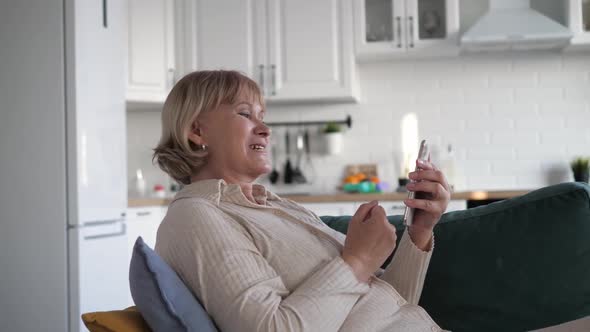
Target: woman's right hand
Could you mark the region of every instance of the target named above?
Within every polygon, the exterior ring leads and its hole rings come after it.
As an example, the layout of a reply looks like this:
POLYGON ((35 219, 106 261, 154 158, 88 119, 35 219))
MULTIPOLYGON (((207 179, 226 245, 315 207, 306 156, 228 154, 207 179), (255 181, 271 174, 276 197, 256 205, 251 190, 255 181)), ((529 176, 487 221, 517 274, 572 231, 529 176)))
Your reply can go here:
POLYGON ((394 250, 396 243, 396 234, 395 227, 388 222, 385 211, 375 200, 361 205, 352 218, 349 224, 343 251, 341 256, 346 263, 350 265, 359 281, 367 283, 370 277, 385 261, 394 250))

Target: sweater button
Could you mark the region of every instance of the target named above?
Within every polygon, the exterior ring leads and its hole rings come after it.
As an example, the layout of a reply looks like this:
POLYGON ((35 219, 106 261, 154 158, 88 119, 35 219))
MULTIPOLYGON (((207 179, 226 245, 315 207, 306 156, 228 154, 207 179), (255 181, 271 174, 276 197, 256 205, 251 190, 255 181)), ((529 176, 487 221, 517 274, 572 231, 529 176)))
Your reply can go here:
POLYGON ((439 328, 436 326, 432 326, 431 329, 433 332, 435 332, 439 331, 439 328))

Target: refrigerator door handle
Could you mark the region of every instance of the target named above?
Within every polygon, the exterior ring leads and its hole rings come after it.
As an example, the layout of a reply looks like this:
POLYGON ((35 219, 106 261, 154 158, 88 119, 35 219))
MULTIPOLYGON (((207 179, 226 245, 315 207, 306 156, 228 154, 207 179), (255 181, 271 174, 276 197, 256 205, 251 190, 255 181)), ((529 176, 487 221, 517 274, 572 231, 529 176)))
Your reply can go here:
POLYGON ((87 235, 83 235, 83 239, 86 240, 98 239, 115 237, 122 236, 126 235, 126 224, 123 219, 118 220, 114 220, 93 222, 88 222, 84 223, 81 227, 70 227, 73 228, 78 228, 87 230, 91 234, 87 235), (117 230, 113 232, 93 234, 90 230, 96 227, 107 226, 107 231, 110 227, 111 231, 113 229, 118 225, 117 230))
POLYGON ((95 239, 108 238, 122 236, 126 234, 126 225, 125 223, 121 223, 121 227, 120 231, 111 233, 96 235, 84 236, 85 241, 86 240, 95 239))
POLYGON ((73 229, 79 229, 88 227, 105 226, 110 225, 114 225, 118 223, 122 223, 126 219, 124 218, 120 218, 118 219, 114 219, 98 221, 83 222, 82 224, 68 224, 67 227, 68 230, 73 229))
POLYGON ((113 219, 113 220, 93 221, 89 222, 85 222, 81 225, 84 227, 104 226, 105 225, 112 225, 123 222, 124 219, 113 219))

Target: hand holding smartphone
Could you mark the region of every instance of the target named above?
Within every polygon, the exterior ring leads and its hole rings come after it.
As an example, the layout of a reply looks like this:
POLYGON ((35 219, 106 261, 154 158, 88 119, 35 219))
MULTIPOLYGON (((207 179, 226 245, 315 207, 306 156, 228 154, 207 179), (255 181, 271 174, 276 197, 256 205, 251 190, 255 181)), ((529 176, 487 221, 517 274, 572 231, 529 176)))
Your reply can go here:
MULTIPOLYGON (((404 225, 408 227, 413 224, 413 220, 415 209, 407 206, 406 205, 404 213, 404 225)), ((419 160, 427 161, 429 152, 428 147, 426 140, 422 140, 419 150, 418 157, 419 160)), ((415 199, 416 192, 409 191, 408 195, 408 199, 415 199)), ((416 167, 416 170, 419 170, 421 168, 416 167)))

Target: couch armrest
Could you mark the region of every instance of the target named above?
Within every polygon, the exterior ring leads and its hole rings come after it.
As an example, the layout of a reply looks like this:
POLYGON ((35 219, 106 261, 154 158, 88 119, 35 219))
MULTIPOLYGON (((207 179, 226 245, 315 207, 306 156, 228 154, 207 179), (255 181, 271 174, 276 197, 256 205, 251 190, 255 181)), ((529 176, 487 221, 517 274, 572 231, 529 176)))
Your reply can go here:
POLYGON ((523 196, 464 211, 458 211, 445 214, 435 229, 436 244, 420 303, 443 328, 455 331, 481 331, 530 330, 557 324, 590 315, 590 186, 580 183, 565 183, 537 190, 523 196))

